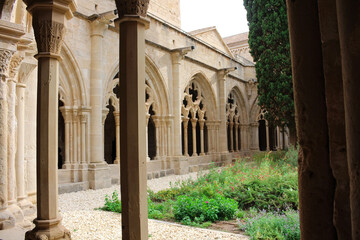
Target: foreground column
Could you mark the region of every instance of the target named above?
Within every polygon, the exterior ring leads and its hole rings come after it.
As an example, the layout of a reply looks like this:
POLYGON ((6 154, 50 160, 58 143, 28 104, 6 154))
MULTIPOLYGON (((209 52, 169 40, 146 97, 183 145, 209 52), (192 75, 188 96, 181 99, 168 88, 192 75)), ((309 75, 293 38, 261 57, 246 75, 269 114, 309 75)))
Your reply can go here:
POLYGON ((360 87, 359 76, 360 78, 360 68, 359 70, 360 58, 359 27, 360 21, 359 9, 360 5, 359 1, 342 1, 336 0, 341 54, 344 95, 345 115, 347 156, 350 181, 350 198, 352 230, 352 239, 360 239, 360 231, 359 227, 360 221, 360 178, 359 174, 360 170, 360 153, 359 149, 360 139, 360 129, 359 125, 360 117, 359 91, 360 87))
POLYGON ((58 210, 58 176, 57 172, 58 154, 58 93, 59 71, 59 63, 61 47, 64 35, 65 25, 65 14, 69 9, 69 5, 71 1, 64 0, 42 1, 29 0, 24 2, 28 5, 28 10, 32 15, 33 26, 38 49, 38 53, 36 56, 38 60, 38 73, 37 138, 37 217, 34 221, 35 227, 34 229, 26 233, 25 238, 30 240, 47 239, 70 239, 70 232, 61 225, 61 217, 58 210))
POLYGON ((299 183, 299 201, 300 217, 301 239, 337 239, 336 231, 333 224, 334 195, 335 183, 330 166, 326 100, 325 95, 325 85, 322 50, 319 25, 319 21, 317 1, 306 0, 300 1, 295 1, 287 0, 288 11, 292 68, 294 87, 294 95, 298 138, 300 146, 298 165, 299 183))
POLYGON ((121 150, 120 164, 122 215, 122 239, 133 240, 148 239, 147 202, 147 185, 146 162, 146 144, 144 100, 145 82, 145 29, 148 27, 149 21, 145 19, 149 1, 144 0, 140 1, 128 0, 116 0, 117 8, 119 12, 120 36, 120 134, 121 150))

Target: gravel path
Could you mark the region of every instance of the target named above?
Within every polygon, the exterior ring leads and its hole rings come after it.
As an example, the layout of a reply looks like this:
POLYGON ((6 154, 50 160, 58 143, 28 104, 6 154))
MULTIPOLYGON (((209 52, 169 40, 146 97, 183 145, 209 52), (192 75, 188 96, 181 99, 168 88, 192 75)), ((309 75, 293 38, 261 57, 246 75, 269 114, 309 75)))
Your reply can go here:
MULTIPOLYGON (((93 209, 103 206, 106 193, 110 196, 115 189, 119 192, 120 185, 114 185, 108 189, 90 190, 72 193, 62 194, 59 197, 59 206, 62 213, 64 226, 71 231, 73 240, 107 240, 120 239, 121 235, 121 214, 106 212, 93 209)), ((248 237, 238 234, 233 234, 211 230, 191 227, 154 220, 149 220, 149 240, 188 240, 193 239, 199 240, 222 239, 237 240, 248 239, 248 237)), ((191 173, 187 175, 176 175, 150 180, 148 182, 148 187, 155 192, 170 187, 170 182, 174 183, 179 180, 185 180, 190 178, 197 179, 197 173, 191 173)))

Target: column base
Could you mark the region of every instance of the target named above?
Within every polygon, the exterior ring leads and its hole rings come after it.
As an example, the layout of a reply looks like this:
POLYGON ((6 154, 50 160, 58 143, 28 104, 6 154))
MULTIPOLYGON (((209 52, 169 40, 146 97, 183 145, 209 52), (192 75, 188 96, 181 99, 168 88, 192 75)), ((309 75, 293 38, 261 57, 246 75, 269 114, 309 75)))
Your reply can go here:
POLYGON ((5 209, 0 211, 0 230, 10 229, 11 228, 15 227, 15 218, 11 212, 9 210, 5 209))
POLYGON ((36 209, 35 205, 32 204, 27 198, 28 197, 20 197, 22 198, 18 198, 18 206, 21 208, 24 215, 25 216, 30 216, 36 213, 36 209))
MULTIPOLYGON (((120 159, 115 159, 114 164, 120 164, 120 159)), ((150 159, 149 158, 149 160, 150 160, 150 159)))
POLYGON ((111 177, 110 170, 108 166, 105 162, 101 163, 90 163, 88 166, 89 186, 92 189, 99 189, 111 187, 111 177))
POLYGON ((14 216, 16 223, 20 223, 24 221, 24 215, 21 208, 16 204, 16 202, 14 203, 9 205, 8 208, 8 209, 13 216, 14 216))
POLYGON ((34 223, 36 226, 33 230, 26 232, 25 236, 25 240, 45 240, 49 239, 54 240, 71 240, 71 236, 70 231, 66 229, 62 224, 61 226, 61 218, 57 218, 59 219, 51 220, 40 220, 34 219, 34 223))

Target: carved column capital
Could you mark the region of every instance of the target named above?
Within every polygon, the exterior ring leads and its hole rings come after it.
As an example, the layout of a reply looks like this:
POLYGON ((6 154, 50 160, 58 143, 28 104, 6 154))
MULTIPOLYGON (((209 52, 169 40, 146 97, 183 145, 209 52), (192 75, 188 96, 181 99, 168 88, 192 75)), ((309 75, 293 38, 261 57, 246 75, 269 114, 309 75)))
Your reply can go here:
POLYGON ((60 53, 63 40, 64 36, 65 28, 63 23, 56 22, 50 19, 43 18, 39 15, 33 18, 33 25, 35 37, 37 44, 39 55, 59 55, 60 53))
POLYGON ((9 67, 9 77, 13 80, 15 80, 15 77, 24 58, 24 55, 22 53, 18 52, 12 56, 9 67))
POLYGON ((14 51, 6 49, 0 49, 0 79, 2 79, 7 76, 9 65, 11 59, 14 53, 14 51))
POLYGON ((118 14, 119 18, 122 18, 127 15, 146 17, 149 4, 149 0, 115 0, 118 11, 118 14))

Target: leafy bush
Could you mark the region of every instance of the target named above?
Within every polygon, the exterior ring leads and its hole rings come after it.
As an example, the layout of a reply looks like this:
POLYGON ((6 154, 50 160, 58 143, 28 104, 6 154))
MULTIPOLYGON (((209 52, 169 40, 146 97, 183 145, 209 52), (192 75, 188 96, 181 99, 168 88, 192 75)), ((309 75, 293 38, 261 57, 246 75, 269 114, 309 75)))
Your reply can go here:
POLYGON ((200 198, 196 198, 189 196, 182 196, 178 197, 174 206, 174 216, 176 220, 181 221, 186 221, 188 218, 192 221, 201 222, 205 222, 207 221, 214 222, 218 220, 224 220, 233 219, 234 215, 237 210, 237 205, 236 201, 232 199, 228 199, 218 194, 215 198, 209 198, 205 196, 200 198))
POLYGON ((245 231, 252 239, 273 239, 292 240, 296 240, 300 239, 300 233, 299 214, 295 211, 291 210, 283 213, 274 213, 272 212, 268 213, 264 211, 260 212, 256 216, 245 219, 245 223, 240 224, 241 229, 245 231))
POLYGON ((114 191, 111 198, 110 199, 108 195, 105 196, 105 203, 103 207, 99 209, 103 210, 121 213, 121 200, 119 200, 117 191, 114 191))

